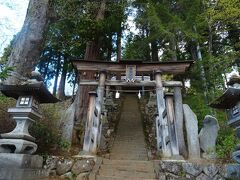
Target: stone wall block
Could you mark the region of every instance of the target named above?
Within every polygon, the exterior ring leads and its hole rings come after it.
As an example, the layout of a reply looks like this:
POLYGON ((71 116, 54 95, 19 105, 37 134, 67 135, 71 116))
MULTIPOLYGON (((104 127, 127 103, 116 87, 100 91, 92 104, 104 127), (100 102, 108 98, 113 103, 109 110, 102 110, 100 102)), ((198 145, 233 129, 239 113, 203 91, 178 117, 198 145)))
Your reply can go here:
POLYGON ((181 165, 181 163, 173 162, 169 161, 169 162, 167 161, 165 162, 163 162, 162 165, 161 169, 165 172, 169 172, 175 174, 175 175, 179 175, 181 174, 183 169, 181 165))
POLYGON ((211 177, 214 177, 218 172, 218 168, 215 166, 217 165, 211 164, 207 166, 206 165, 203 169, 203 172, 207 175, 211 177))
POLYGON ((44 168, 45 169, 51 170, 56 169, 57 163, 59 159, 59 157, 55 156, 50 156, 46 159, 45 163, 44 168))
MULTIPOLYGON (((185 180, 185 178, 183 177, 178 176, 172 173, 166 173, 166 176, 167 180, 185 180)), ((159 178, 159 180, 160 180, 160 179, 159 178)))
POLYGON ((74 178, 73 179, 73 174, 70 172, 68 172, 60 176, 61 179, 68 180, 73 180, 74 178))
POLYGON ((214 176, 213 180, 224 180, 226 179, 222 177, 218 174, 214 176))
POLYGON ((223 178, 227 178, 228 176, 227 169, 227 165, 220 165, 222 166, 218 166, 219 172, 219 173, 223 178))
POLYGON ((205 174, 203 173, 202 173, 198 176, 197 176, 196 180, 212 180, 212 178, 211 178, 205 174))
POLYGON ((182 166, 184 171, 189 174, 194 176, 198 176, 202 171, 203 170, 202 166, 198 165, 199 164, 187 163, 183 163, 182 166))
POLYGON ((76 180, 89 180, 89 173, 80 173, 76 178, 76 180))
POLYGON ((77 160, 74 164, 71 170, 72 173, 76 175, 79 175, 81 173, 88 172, 92 170, 95 163, 94 164, 94 160, 90 159, 80 159, 82 160, 77 160))
POLYGON ((61 175, 65 174, 69 171, 70 171, 73 165, 73 162, 75 162, 71 159, 61 159, 57 162, 56 171, 58 175, 61 175))

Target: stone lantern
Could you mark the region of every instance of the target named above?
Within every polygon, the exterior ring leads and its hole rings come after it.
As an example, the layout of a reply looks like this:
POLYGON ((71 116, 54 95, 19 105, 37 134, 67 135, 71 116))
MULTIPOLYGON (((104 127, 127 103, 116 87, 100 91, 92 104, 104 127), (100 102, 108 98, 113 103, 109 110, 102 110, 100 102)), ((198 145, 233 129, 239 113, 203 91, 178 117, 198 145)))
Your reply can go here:
MULTIPOLYGON (((224 91, 223 95, 218 98, 210 104, 211 107, 219 109, 225 109, 227 113, 228 119, 228 125, 236 129, 238 139, 239 137, 240 139, 240 77, 236 76, 238 75, 233 75, 230 79, 230 81, 226 84, 229 85, 229 86, 225 92, 224 91)), ((240 164, 240 145, 237 145, 236 149, 235 150, 232 154, 232 159, 236 162, 240 164)))
MULTIPOLYGON (((0 89, 3 94, 9 97, 13 97, 17 100, 16 107, 10 108, 9 107, 8 112, 16 123, 16 127, 11 132, 0 135, 0 169, 5 168, 4 172, 9 172, 9 174, 5 175, 5 179, 12 179, 7 175, 15 173, 19 171, 12 171, 11 168, 28 169, 42 169, 42 157, 37 155, 33 155, 37 149, 37 145, 35 142, 35 138, 30 135, 28 129, 30 125, 36 121, 40 120, 43 117, 39 111, 39 104, 44 103, 55 103, 60 101, 52 95, 47 89, 42 82, 36 82, 23 85, 0 85, 0 89)), ((25 177, 27 171, 24 171, 24 173, 21 172, 21 176, 25 177)), ((20 174, 15 174, 16 177, 20 174)), ((20 175, 18 179, 21 179, 20 175)))

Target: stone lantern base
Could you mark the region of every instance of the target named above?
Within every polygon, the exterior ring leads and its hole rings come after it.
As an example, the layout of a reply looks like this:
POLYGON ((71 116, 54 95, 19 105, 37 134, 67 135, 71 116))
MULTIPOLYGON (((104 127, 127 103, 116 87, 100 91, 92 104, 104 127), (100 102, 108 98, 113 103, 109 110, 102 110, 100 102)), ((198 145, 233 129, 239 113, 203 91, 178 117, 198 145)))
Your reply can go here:
POLYGON ((50 173, 46 170, 42 169, 43 163, 43 159, 41 156, 37 155, 20 154, 4 153, 0 153, 0 179, 9 180, 25 180, 40 179, 47 178, 49 174, 50 173))
POLYGON ((0 153, 14 153, 21 154, 19 153, 26 154, 33 154, 37 149, 37 144, 34 143, 26 140, 20 139, 0 139, 0 153))

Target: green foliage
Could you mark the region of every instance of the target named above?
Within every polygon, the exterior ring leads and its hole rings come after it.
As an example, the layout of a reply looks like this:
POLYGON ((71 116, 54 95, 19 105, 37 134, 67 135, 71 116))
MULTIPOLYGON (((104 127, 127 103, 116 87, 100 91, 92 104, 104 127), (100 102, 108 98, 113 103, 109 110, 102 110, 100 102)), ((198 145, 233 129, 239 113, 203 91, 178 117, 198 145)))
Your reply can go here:
POLYGON ((58 142, 59 147, 64 150, 68 150, 70 147, 70 143, 67 141, 63 139, 59 139, 61 140, 58 142))
POLYGON ((0 58, 0 64, 5 64, 7 61, 9 56, 10 56, 12 48, 13 48, 13 44, 16 38, 16 36, 15 34, 12 40, 11 40, 9 45, 5 48, 4 48, 2 56, 0 58))
POLYGON ((45 105, 41 105, 41 109, 43 114, 43 119, 33 124, 33 125, 30 129, 30 133, 36 138, 38 146, 38 152, 44 154, 54 153, 54 150, 59 147, 59 150, 67 150, 70 148, 70 144, 65 140, 61 138, 60 129, 59 130, 61 116, 61 112, 63 108, 61 104, 47 104, 45 105))
POLYGON ((240 143, 240 140, 238 140, 235 134, 235 131, 231 128, 230 128, 225 125, 222 125, 219 134, 217 141, 217 145, 216 150, 217 150, 217 154, 219 158, 228 159, 231 157, 231 153, 234 149, 236 146, 236 145, 240 143))
POLYGON ((203 93, 198 92, 192 88, 191 87, 188 91, 187 89, 187 94, 186 94, 184 99, 184 103, 189 105, 196 115, 198 119, 199 128, 200 127, 202 126, 202 122, 204 118, 207 114, 211 114, 211 109, 205 104, 204 95, 203 93))
POLYGON ((9 45, 5 48, 4 49, 2 56, 0 58, 0 80, 5 80, 10 74, 14 69, 14 67, 6 67, 6 65, 5 65, 7 62, 9 56, 10 56, 12 48, 13 48, 13 43, 16 38, 16 36, 14 36, 9 45))
POLYGON ((15 105, 15 100, 11 98, 9 98, 5 96, 0 93, 0 133, 6 133, 12 131, 15 126, 15 124, 12 119, 9 118, 9 116, 8 111, 7 113, 8 108, 16 106, 15 105))
POLYGON ((13 67, 4 67, 0 66, 0 80, 4 80, 7 79, 7 78, 14 69, 13 67))

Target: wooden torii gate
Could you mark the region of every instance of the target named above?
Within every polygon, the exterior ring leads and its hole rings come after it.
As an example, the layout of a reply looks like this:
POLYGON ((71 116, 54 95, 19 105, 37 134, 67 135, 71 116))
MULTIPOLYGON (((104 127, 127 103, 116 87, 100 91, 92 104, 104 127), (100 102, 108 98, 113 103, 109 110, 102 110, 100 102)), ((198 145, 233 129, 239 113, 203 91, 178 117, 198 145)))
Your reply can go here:
POLYGON ((161 75, 166 74, 176 75, 177 74, 183 74, 191 65, 193 61, 150 62, 134 61, 109 62, 98 61, 72 60, 73 64, 79 72, 90 72, 99 73, 99 81, 89 80, 82 80, 79 82, 79 86, 98 86, 97 92, 89 92, 90 97, 85 133, 83 149, 85 151, 95 154, 100 144, 101 131, 102 127, 101 120, 101 112, 103 103, 103 99, 105 90, 105 86, 115 86, 138 87, 142 87, 144 86, 156 88, 157 104, 158 115, 156 117, 156 124, 157 146, 158 150, 161 150, 163 157, 168 157, 175 155, 183 154, 185 150, 185 146, 183 132, 183 114, 181 90, 182 84, 180 81, 162 81, 161 75), (126 80, 109 80, 107 75, 111 75, 113 74, 122 74, 126 75, 126 80), (138 81, 135 77, 138 75, 147 75, 154 74, 154 80, 143 81, 145 80, 138 81), (164 92, 163 87, 173 88, 174 90, 173 96, 164 96, 164 92))

